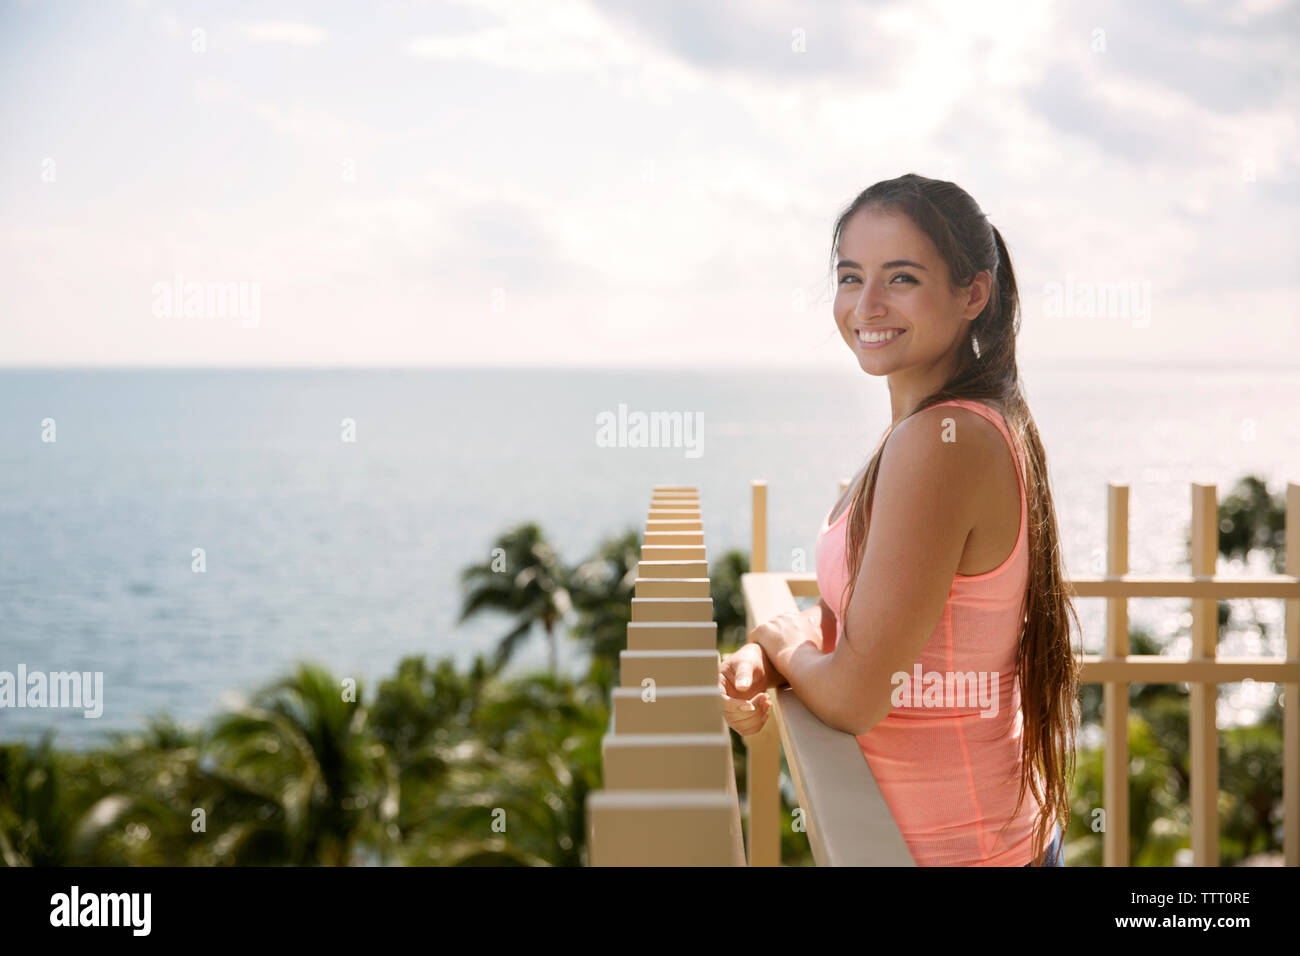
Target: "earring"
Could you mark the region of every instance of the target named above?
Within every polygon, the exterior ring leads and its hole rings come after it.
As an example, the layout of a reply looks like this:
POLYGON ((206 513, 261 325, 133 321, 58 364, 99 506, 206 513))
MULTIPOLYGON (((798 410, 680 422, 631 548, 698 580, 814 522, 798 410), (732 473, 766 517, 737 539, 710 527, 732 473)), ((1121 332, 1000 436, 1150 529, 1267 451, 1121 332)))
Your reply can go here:
POLYGON ((981 358, 979 344, 977 338, 972 334, 971 341, 973 350, 977 360, 981 358))

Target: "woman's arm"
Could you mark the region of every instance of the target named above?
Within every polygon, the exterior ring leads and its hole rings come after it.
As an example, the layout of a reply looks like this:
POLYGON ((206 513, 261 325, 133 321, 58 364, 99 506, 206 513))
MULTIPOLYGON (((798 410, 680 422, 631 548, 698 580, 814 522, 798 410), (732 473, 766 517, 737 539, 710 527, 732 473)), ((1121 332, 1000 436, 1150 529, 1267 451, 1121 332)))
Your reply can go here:
MULTIPOLYGON (((824 629, 795 614, 781 615, 755 632, 755 638, 803 703, 828 726, 857 736, 866 733, 889 712, 895 677, 908 673, 943 614, 965 542, 980 508, 987 458, 982 441, 941 442, 939 417, 954 411, 946 408, 921 411, 897 428, 881 460, 870 529, 842 637, 830 653, 823 652, 824 629)), ((965 433, 976 427, 961 421, 965 433)), ((819 610, 819 623, 829 616, 819 610)))
POLYGON ((819 627, 821 640, 818 646, 825 653, 827 647, 835 645, 838 622, 833 612, 823 599, 819 598, 819 604, 810 611, 816 611, 815 615, 810 612, 810 619, 819 627))

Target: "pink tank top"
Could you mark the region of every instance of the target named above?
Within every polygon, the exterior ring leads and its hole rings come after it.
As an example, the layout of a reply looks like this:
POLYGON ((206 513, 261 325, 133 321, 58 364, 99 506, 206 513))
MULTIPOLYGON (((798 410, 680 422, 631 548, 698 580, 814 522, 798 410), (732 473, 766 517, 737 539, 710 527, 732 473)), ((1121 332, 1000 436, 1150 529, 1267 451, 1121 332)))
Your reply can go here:
MULTIPOLYGON (((1020 529, 1013 551, 1001 565, 980 575, 955 575, 942 615, 917 661, 922 676, 973 673, 984 678, 983 694, 953 692, 925 700, 925 706, 894 706, 884 720, 857 740, 915 862, 920 866, 1022 866, 1031 861, 1032 829, 1039 806, 1027 787, 1020 814, 1011 820, 1020 781, 1022 716, 1016 663, 1028 577, 1027 512, 1022 453, 998 412, 981 402, 952 400, 939 404, 965 407, 995 424, 1013 452, 1020 492, 1020 529)), ((821 596, 837 613, 847 582, 846 542, 849 506, 832 522, 824 521, 816 544, 816 573, 821 596)), ((836 642, 843 635, 843 622, 837 621, 836 642)))

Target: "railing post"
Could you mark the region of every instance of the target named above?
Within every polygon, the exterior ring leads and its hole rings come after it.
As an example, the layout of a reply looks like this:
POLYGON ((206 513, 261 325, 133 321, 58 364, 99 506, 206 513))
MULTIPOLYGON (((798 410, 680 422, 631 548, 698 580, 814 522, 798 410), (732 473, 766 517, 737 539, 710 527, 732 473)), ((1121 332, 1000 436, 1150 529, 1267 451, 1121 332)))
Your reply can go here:
MULTIPOLYGON (((743 737, 747 750, 747 768, 746 791, 748 807, 748 838, 749 862, 751 866, 779 866, 782 828, 780 792, 780 736, 774 720, 770 717, 760 732, 743 737)), ((750 570, 760 572, 767 571, 767 482, 755 479, 752 484, 752 529, 750 570)), ((746 630, 751 632, 756 625, 747 611, 746 630)))
MULTIPOLYGON (((1103 686, 1103 722, 1105 737, 1103 795, 1105 829, 1103 839, 1103 866, 1128 866, 1130 857, 1129 842, 1129 795, 1128 706, 1129 684, 1127 680, 1106 681, 1103 686)), ((1128 573, 1128 486, 1109 483, 1107 500, 1107 575, 1120 576, 1128 573)), ((1106 598, 1106 623, 1104 657, 1114 659, 1126 658, 1129 652, 1127 597, 1106 598)))
MULTIPOLYGON (((1288 682, 1283 685, 1283 777, 1284 861, 1287 866, 1300 866, 1300 682, 1288 682)), ((1288 482, 1285 507, 1285 574, 1300 577, 1300 484, 1288 482)), ((1284 602, 1286 658, 1291 662, 1300 657, 1300 600, 1288 600, 1284 602)))
MULTIPOLYGON (((1211 668, 1209 680, 1190 682, 1189 739, 1191 840, 1194 866, 1219 866, 1218 766, 1217 707, 1218 685, 1211 668)), ((1191 555, 1193 577, 1212 576, 1216 573, 1218 550, 1218 526, 1216 485, 1192 483, 1191 555)), ((1217 654, 1218 630, 1217 599, 1192 599, 1192 646, 1190 656, 1194 661, 1213 661, 1217 654)))

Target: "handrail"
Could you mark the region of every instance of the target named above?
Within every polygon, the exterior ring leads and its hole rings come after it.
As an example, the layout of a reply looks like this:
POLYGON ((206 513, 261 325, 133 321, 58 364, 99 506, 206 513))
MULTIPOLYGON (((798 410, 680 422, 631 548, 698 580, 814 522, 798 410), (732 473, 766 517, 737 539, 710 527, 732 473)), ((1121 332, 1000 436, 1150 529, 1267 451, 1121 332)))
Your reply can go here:
MULTIPOLYGON (((1300 866, 1300 484, 1291 481, 1286 488, 1285 575, 1217 575, 1218 543, 1217 495, 1215 485, 1192 483, 1192 575, 1128 575, 1128 486, 1108 483, 1107 575, 1078 575, 1067 581, 1076 597, 1106 600, 1105 652, 1101 655, 1079 654, 1082 683, 1102 683, 1105 742, 1104 806, 1108 818, 1103 840, 1105 866, 1128 865, 1128 684, 1187 682, 1191 690, 1189 719, 1193 864, 1218 866, 1217 684, 1253 679, 1283 683, 1283 777, 1284 861, 1287 866, 1300 866), (1285 601, 1285 658, 1222 658, 1217 655, 1217 600, 1268 597, 1285 601), (1191 599, 1193 655, 1183 659, 1128 653, 1127 601, 1152 597, 1191 599)), ((849 751, 850 734, 833 742, 810 733, 807 720, 822 723, 798 703, 787 686, 775 695, 774 714, 801 806, 829 800, 818 788, 823 777, 834 782, 848 768, 857 773, 859 761, 849 751)), ((767 573, 766 481, 755 480, 752 491, 753 537, 751 573, 741 576, 749 627, 796 608, 794 597, 820 597, 815 573, 767 573)), ((772 835, 779 836, 780 819, 771 799, 779 764, 776 739, 765 730, 750 737, 750 802, 751 848, 758 846, 772 864, 772 835)), ((833 805, 809 816, 808 832, 815 860, 822 865, 869 854, 860 820, 844 818, 833 805)), ((875 811, 878 788, 858 781, 859 816, 875 811)), ((888 843, 891 835, 876 827, 870 838, 888 843)))

